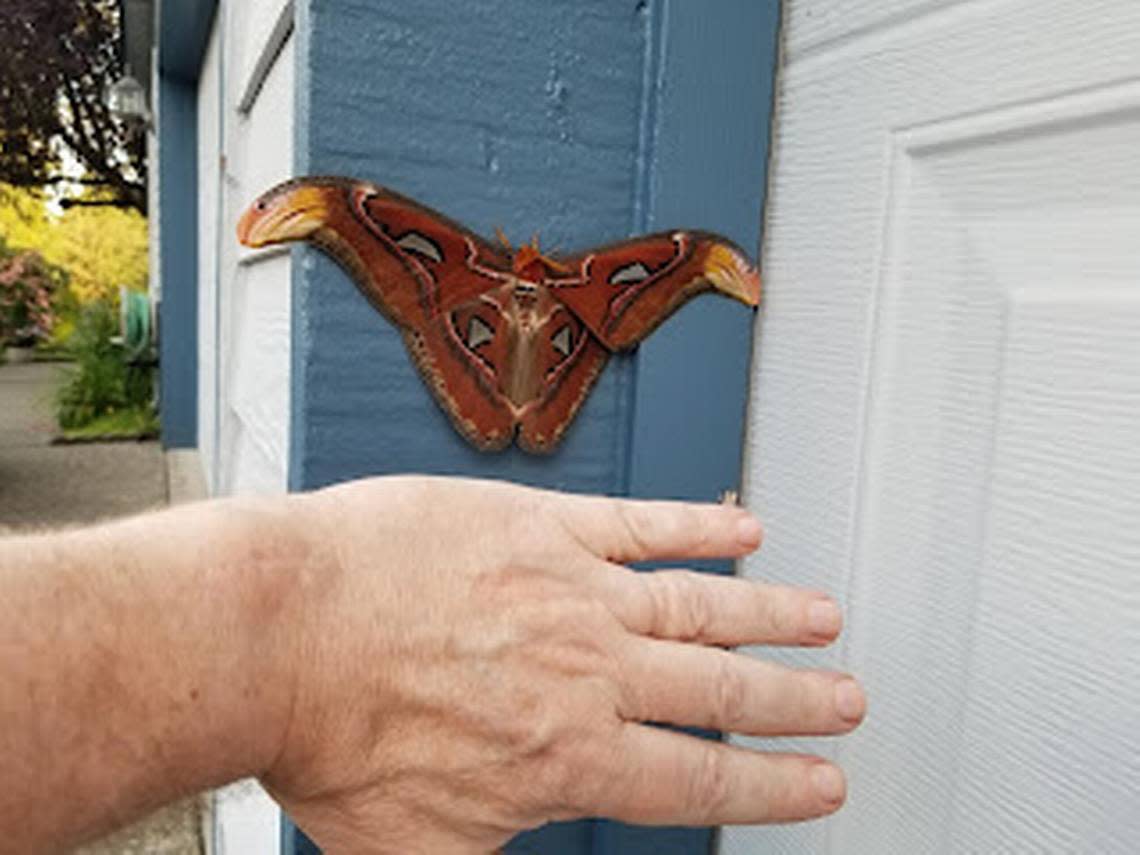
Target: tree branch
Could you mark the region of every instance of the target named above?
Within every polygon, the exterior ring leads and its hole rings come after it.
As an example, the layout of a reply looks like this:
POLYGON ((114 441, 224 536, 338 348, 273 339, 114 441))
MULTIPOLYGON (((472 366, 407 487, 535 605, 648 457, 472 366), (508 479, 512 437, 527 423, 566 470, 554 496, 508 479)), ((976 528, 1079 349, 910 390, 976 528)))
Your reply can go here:
POLYGON ((76 207, 103 207, 126 208, 134 208, 136 207, 130 200, 119 198, 101 200, 75 199, 65 198, 60 201, 60 206, 65 209, 76 207))

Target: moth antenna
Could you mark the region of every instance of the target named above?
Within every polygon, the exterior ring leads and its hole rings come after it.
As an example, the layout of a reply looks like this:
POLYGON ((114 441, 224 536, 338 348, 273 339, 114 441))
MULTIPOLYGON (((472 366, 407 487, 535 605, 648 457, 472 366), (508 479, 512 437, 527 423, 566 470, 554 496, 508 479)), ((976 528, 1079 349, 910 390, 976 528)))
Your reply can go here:
POLYGON ((552 256, 559 250, 555 249, 549 254, 542 254, 542 259, 546 265, 557 272, 566 274, 571 273, 573 269, 567 265, 553 257, 552 256))

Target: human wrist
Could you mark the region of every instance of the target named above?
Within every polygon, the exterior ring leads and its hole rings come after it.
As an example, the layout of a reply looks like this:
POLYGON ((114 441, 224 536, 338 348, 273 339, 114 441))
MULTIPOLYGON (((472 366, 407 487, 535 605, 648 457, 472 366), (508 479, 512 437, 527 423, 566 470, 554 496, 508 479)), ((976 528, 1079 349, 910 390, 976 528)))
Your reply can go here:
POLYGON ((218 527, 217 556, 207 582, 218 607, 231 614, 234 630, 235 675, 243 690, 228 697, 226 716, 231 733, 238 734, 242 744, 240 777, 260 777, 275 764, 287 741, 299 686, 300 666, 309 640, 304 632, 307 591, 321 574, 319 543, 307 514, 307 496, 231 499, 211 506, 218 527))

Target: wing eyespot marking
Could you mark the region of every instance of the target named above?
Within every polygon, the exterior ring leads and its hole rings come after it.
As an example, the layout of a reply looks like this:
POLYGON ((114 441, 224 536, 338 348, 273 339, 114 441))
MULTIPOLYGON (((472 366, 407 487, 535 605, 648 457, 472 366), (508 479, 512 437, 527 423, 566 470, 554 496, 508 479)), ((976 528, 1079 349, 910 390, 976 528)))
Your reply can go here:
POLYGON ((573 349, 573 339, 570 325, 565 325, 558 330, 551 338, 551 344, 553 348, 565 358, 569 356, 573 349))
POLYGON ((651 271, 640 260, 635 262, 625 265, 612 272, 608 279, 609 283, 616 286, 636 284, 645 280, 651 275, 651 271))
POLYGON ((395 240, 396 245, 405 250, 437 263, 442 263, 444 259, 443 251, 439 245, 433 240, 420 232, 414 231, 408 231, 395 240))
POLYGON ((482 345, 492 341, 494 337, 494 330, 490 325, 477 316, 472 316, 469 320, 466 339, 466 343, 469 348, 474 350, 482 345))

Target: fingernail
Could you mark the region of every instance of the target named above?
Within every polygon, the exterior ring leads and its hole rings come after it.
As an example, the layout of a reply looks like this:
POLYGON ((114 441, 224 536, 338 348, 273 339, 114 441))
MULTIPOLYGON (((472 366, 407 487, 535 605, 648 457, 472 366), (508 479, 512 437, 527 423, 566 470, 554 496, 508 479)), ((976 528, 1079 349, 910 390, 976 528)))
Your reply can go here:
POLYGON ((808 611, 808 624, 810 632, 814 635, 826 637, 834 637, 840 630, 842 617, 839 608, 833 601, 826 599, 820 599, 810 604, 808 611))
POLYGON ((762 534, 762 528, 759 522, 753 517, 749 516, 745 516, 738 522, 737 531, 738 540, 745 545, 753 546, 759 544, 762 534))
POLYGON ((838 714, 846 721, 857 721, 861 719, 865 710, 865 701, 862 691, 854 679, 846 678, 839 681, 835 686, 835 703, 838 714))
POLYGON ((832 804, 841 802, 844 798, 845 792, 845 781, 842 773, 838 768, 821 762, 812 772, 813 783, 822 799, 827 802, 832 804))

